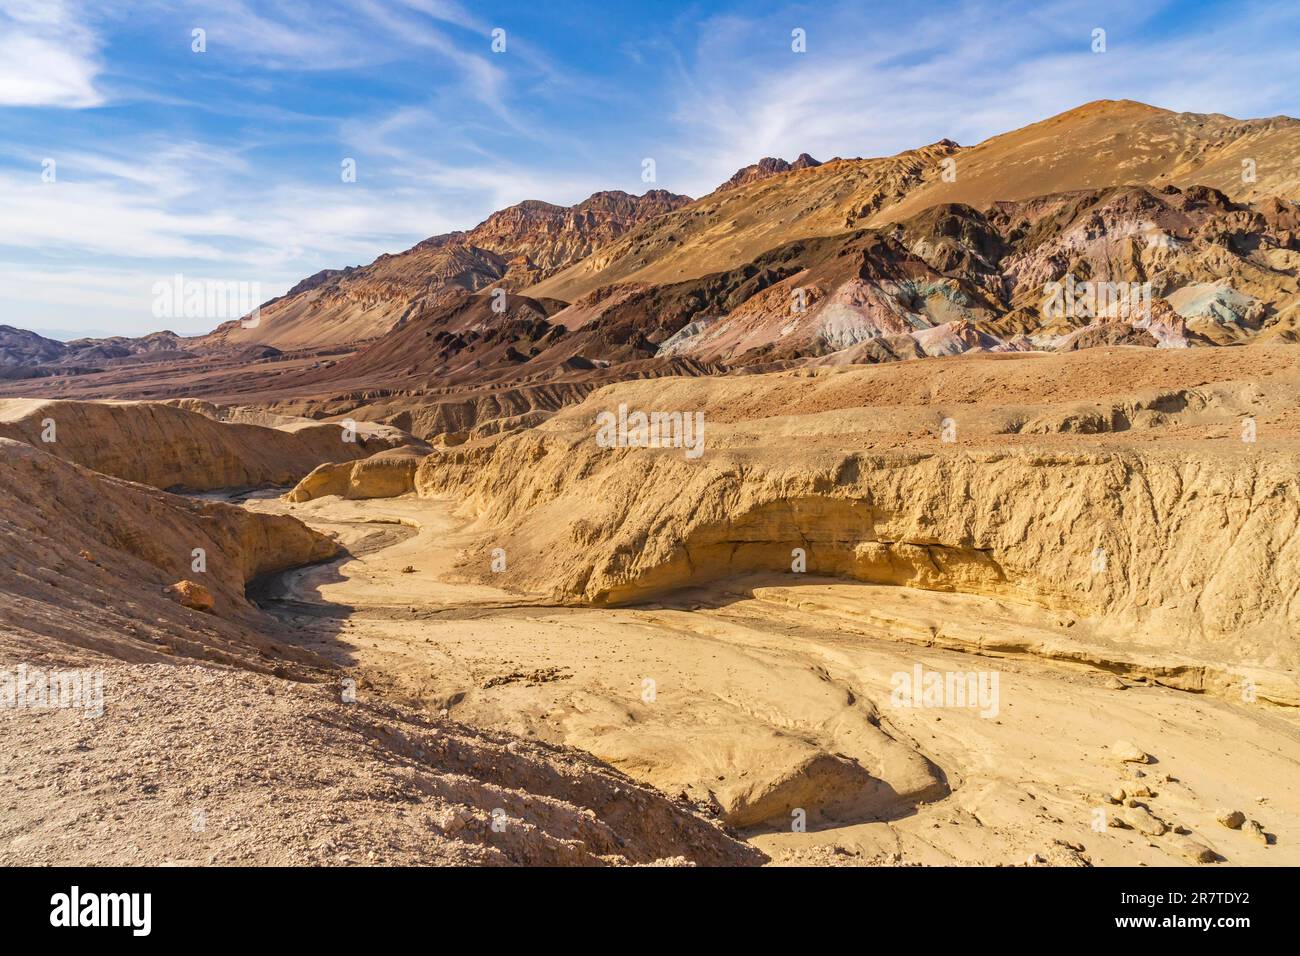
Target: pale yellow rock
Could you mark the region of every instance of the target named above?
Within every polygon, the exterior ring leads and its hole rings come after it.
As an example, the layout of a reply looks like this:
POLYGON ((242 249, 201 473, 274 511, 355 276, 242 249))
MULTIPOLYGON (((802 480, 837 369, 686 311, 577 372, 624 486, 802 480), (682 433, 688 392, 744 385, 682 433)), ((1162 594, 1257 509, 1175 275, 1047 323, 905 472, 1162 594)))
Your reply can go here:
POLYGON ((1148 836, 1159 836, 1165 834, 1169 829, 1168 825, 1145 808, 1140 805, 1136 806, 1126 806, 1119 814, 1128 826, 1148 836))
MULTIPOLYGON (((613 606, 660 599, 681 589, 767 575, 794 584, 820 575, 871 584, 980 598, 915 635, 916 641, 942 639, 950 646, 1095 664, 1131 679, 1241 700, 1245 680, 1258 700, 1300 704, 1300 644, 1288 637, 1300 628, 1300 537, 1279 531, 1300 524, 1300 455, 1290 446, 1172 448, 1156 444, 1051 443, 1052 404, 1035 406, 1044 438, 994 446, 990 437, 1024 425, 1025 408, 972 409, 969 445, 895 436, 938 424, 944 413, 932 405, 853 407, 840 396, 888 386, 877 371, 824 369, 720 379, 670 379, 609 385, 534 428, 465 443, 421 462, 414 482, 418 495, 456 499, 492 532, 465 554, 464 573, 488 585, 491 549, 502 547, 512 556, 509 588, 548 593, 561 602, 613 606), (697 410, 707 421, 704 453, 692 460, 682 448, 602 447, 596 440, 596 416, 621 406, 697 410), (1013 627, 980 627, 993 608, 1019 617, 1013 627)), ((1142 398, 1143 408, 1177 406, 1223 417, 1228 428, 1251 402, 1255 385, 1229 383, 1142 398)), ((897 638, 913 639, 904 628, 883 629, 897 638)))
POLYGON ((320 465, 304 478, 286 496, 290 502, 300 503, 331 495, 352 499, 387 498, 406 494, 414 491, 416 470, 422 458, 428 454, 428 449, 421 446, 405 446, 381 452, 360 461, 320 465))
POLYGON ((219 421, 198 412, 169 404, 148 402, 41 401, 0 399, 0 435, 31 444, 50 454, 106 474, 164 489, 179 488, 194 491, 291 483, 322 462, 352 460, 391 446, 393 438, 385 432, 371 437, 362 432, 349 441, 343 425, 317 422, 291 429, 219 421))
POLYGON ((1200 864, 1212 863, 1218 861, 1218 855, 1215 850, 1190 836, 1176 833, 1170 836, 1166 842, 1184 859, 1191 863, 1200 864))
POLYGON ((1111 745, 1110 750, 1112 756, 1122 762, 1144 764, 1149 762, 1150 756, 1131 742, 1126 740, 1118 740, 1111 745))

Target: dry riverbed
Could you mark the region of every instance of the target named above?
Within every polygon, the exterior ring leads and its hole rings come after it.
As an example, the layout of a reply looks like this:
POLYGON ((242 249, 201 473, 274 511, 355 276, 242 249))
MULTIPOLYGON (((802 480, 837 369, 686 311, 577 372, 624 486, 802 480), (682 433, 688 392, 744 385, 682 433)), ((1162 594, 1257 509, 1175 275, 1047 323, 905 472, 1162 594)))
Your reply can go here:
POLYGON ((479 533, 449 502, 412 496, 367 502, 328 497, 303 504, 256 496, 244 502, 251 510, 289 513, 338 538, 350 555, 282 575, 260 594, 300 644, 347 667, 363 695, 445 713, 465 723, 586 750, 635 778, 716 814, 779 863, 1168 865, 1210 860, 1239 866, 1300 863, 1300 730, 1290 709, 1227 700, 1117 678, 1103 670, 1013 654, 973 654, 930 645, 916 635, 955 615, 1010 635, 1044 626, 1031 611, 991 599, 817 579, 746 579, 685 591, 652 606, 606 609, 555 606, 543 598, 456 579, 454 562, 479 533), (919 672, 969 675, 986 699, 935 707, 898 689, 919 672), (1264 829, 1230 829, 1215 820, 1220 810, 1237 809, 1264 829), (1112 747, 1127 740, 1150 757, 1147 763, 1123 761, 1112 747))

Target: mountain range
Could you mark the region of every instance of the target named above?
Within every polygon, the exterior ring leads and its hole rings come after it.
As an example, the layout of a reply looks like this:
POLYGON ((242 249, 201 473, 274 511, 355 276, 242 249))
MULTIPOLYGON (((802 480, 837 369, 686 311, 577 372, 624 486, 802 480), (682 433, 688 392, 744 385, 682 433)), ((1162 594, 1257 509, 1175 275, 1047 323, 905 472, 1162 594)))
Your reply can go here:
POLYGON ((532 200, 498 211, 471 230, 438 235, 366 265, 316 273, 260 308, 257 322, 227 322, 206 336, 54 342, 15 329, 0 329, 0 362, 31 394, 91 397, 176 397, 202 383, 206 393, 282 405, 287 412, 321 417, 357 411, 431 438, 566 405, 604 382, 649 376, 715 374, 807 364, 855 364, 981 352, 1074 350, 1098 345, 1175 348, 1296 340, 1299 296, 1300 175, 1291 160, 1300 150, 1300 119, 1237 119, 1215 114, 1177 113, 1130 101, 1098 101, 967 148, 947 139, 888 157, 863 159, 763 158, 697 200, 656 188, 642 195, 601 191, 570 208, 532 200), (1143 300, 1097 303, 1097 293, 1118 288, 1143 300))

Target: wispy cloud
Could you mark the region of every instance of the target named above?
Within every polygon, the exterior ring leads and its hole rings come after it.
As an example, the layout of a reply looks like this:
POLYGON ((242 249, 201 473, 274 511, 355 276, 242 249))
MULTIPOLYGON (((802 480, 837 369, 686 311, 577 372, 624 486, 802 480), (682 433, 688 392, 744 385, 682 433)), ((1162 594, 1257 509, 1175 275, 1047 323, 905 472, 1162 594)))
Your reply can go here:
POLYGON ((1239 4, 1214 17, 1214 30, 1199 28, 1175 4, 1073 3, 1034 4, 973 2, 941 6, 918 16, 914 10, 866 10, 855 4, 820 9, 819 15, 787 11, 755 18, 715 17, 701 24, 693 46, 667 39, 659 48, 674 109, 675 131, 659 147, 688 170, 683 184, 696 194, 707 191, 739 167, 768 154, 790 158, 805 150, 818 157, 884 155, 949 137, 967 145, 1098 98, 1131 98, 1169 108, 1240 115, 1267 115, 1295 108, 1291 91, 1300 86, 1300 59, 1289 53, 1300 25, 1300 10, 1279 10, 1276 5, 1239 4), (792 52, 789 32, 797 26, 807 29, 807 53, 792 52), (1106 52, 1092 52, 1092 30, 1106 30, 1106 52))
POLYGON ((101 105, 105 99, 95 83, 101 69, 97 38, 62 0, 1 0, 0 5, 0 106, 84 108, 101 105))

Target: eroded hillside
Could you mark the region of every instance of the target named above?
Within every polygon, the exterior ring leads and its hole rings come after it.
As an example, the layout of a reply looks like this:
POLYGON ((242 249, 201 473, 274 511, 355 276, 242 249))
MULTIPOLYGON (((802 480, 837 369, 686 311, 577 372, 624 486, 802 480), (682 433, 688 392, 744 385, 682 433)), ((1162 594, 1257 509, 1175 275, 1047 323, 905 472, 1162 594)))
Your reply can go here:
POLYGON ((927 638, 981 646, 996 640, 1088 655, 1140 668, 1162 657, 1168 683, 1228 693, 1248 675, 1278 701, 1300 702, 1295 678, 1300 514, 1295 413, 1296 367, 1288 349, 1232 353, 1212 369, 1189 354, 1173 355, 1158 375, 1130 353, 1096 352, 1075 359, 965 360, 917 378, 908 402, 906 377, 867 370, 796 371, 741 379, 680 379, 609 386, 530 431, 470 444, 423 459, 415 484, 422 494, 464 496, 495 530, 465 564, 479 579, 492 580, 490 550, 503 547, 517 563, 510 580, 564 600, 614 604, 657 599, 674 590, 749 574, 784 575, 788 582, 795 548, 803 551, 807 574, 986 597, 1040 609, 1033 636, 995 638, 954 619, 927 638), (707 425, 707 449, 696 459, 679 448, 600 447, 596 416, 620 408, 701 412, 707 425), (978 382, 986 398, 976 406, 956 396, 978 382), (1120 387, 1125 366, 1134 379, 1132 392, 1120 387), (877 392, 888 381, 896 395, 877 392))

